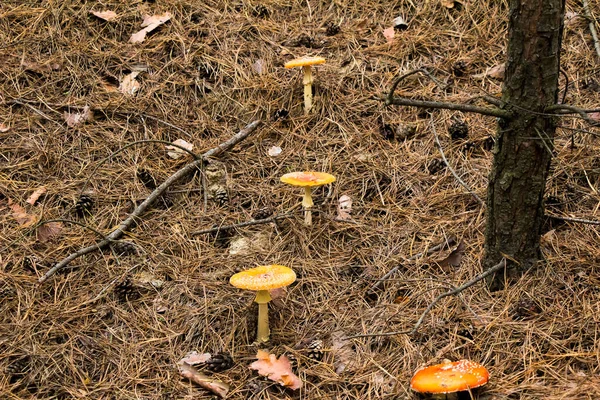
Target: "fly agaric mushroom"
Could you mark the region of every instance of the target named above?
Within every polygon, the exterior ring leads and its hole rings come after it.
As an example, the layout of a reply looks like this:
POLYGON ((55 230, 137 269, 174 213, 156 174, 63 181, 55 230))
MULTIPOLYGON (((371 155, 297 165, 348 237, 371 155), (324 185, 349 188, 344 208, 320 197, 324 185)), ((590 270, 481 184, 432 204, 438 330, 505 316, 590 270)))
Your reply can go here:
POLYGON ((314 204, 312 198, 312 187, 320 186, 334 182, 337 179, 332 175, 322 172, 306 171, 304 172, 294 172, 283 175, 280 179, 283 182, 295 186, 303 187, 305 191, 302 202, 305 212, 305 225, 312 225, 312 213, 310 209, 314 204))
POLYGON ((488 382, 489 374, 485 367, 475 362, 468 360, 463 360, 452 362, 446 359, 443 363, 418 369, 412 378, 410 385, 412 390, 419 393, 426 393, 430 394, 435 398, 441 398, 446 399, 457 398, 457 393, 463 391, 474 389, 484 385, 488 382))
POLYGON ((298 67, 302 67, 304 76, 303 75, 304 94, 305 110, 305 114, 309 114, 308 113, 312 107, 312 87, 313 79, 311 67, 313 65, 322 64, 326 62, 325 58, 321 57, 302 57, 304 58, 295 59, 284 64, 284 67, 288 69, 298 67))
POLYGON ((238 288, 255 291, 257 291, 255 302, 258 303, 258 315, 257 342, 268 342, 270 334, 268 316, 268 303, 271 299, 269 290, 280 288, 287 286, 294 282, 296 278, 294 271, 288 267, 281 265, 267 265, 265 266, 260 266, 244 271, 237 273, 230 278, 230 284, 238 288))

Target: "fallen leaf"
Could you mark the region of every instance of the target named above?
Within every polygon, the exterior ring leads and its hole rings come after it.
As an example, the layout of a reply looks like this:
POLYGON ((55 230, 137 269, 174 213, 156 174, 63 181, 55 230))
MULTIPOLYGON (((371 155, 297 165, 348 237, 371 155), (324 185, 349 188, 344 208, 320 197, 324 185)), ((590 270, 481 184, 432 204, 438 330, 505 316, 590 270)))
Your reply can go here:
POLYGON ((335 220, 344 221, 348 221, 352 220, 351 214, 352 210, 352 200, 348 195, 344 195, 339 198, 338 203, 338 213, 335 220))
POLYGON ((269 156, 274 157, 275 157, 281 154, 282 153, 282 149, 281 148, 276 146, 272 146, 267 152, 269 156))
POLYGON ((90 13, 99 18, 106 21, 111 21, 115 20, 118 16, 115 12, 108 10, 104 11, 90 11, 90 13))
POLYGON ((458 267, 461 263, 465 248, 464 242, 461 241, 458 245, 455 250, 454 250, 444 259, 438 263, 441 268, 446 269, 450 267, 458 267))
POLYGON ((383 30, 383 34, 386 39, 388 43, 392 43, 395 36, 395 31, 394 27, 389 27, 383 30))
POLYGON ((455 1, 453 0, 441 0, 441 4, 445 7, 450 9, 455 7, 455 1))
MULTIPOLYGON (((168 150, 173 150, 167 152, 168 156, 173 159, 177 159, 184 155, 188 154, 188 153, 181 149, 177 147, 169 145, 167 145, 166 148, 168 150)), ((173 142, 173 144, 174 144, 184 148, 190 151, 192 151, 193 147, 193 144, 189 143, 182 139, 178 139, 173 142)))
POLYGON ((36 216, 28 213, 23 207, 18 204, 12 202, 12 201, 9 197, 8 204, 12 212, 12 216, 21 227, 27 227, 33 225, 37 220, 36 216))
POLYGON ((289 359, 284 355, 280 356, 279 359, 274 355, 262 350, 258 350, 257 355, 257 360, 250 365, 250 369, 256 370, 260 375, 265 376, 281 385, 294 390, 298 389, 302 387, 302 382, 292 371, 289 359))
POLYGON ((347 336, 344 331, 338 330, 331 333, 332 341, 333 365, 337 374, 341 374, 347 370, 352 363, 356 360, 357 356, 355 352, 352 348, 351 342, 347 340, 342 339, 347 336))
POLYGON ((223 382, 211 378, 201 372, 197 370, 192 366, 188 364, 183 361, 179 361, 178 366, 180 375, 189 380, 197 384, 205 389, 210 391, 218 396, 222 398, 226 397, 229 390, 229 386, 223 382))
POLYGON ((35 72, 41 74, 50 72, 58 70, 61 68, 61 65, 57 63, 46 63, 42 64, 37 62, 30 62, 23 60, 21 62, 21 66, 27 71, 35 72))
POLYGON ((140 83, 135 79, 140 73, 136 71, 134 71, 124 77, 119 87, 119 92, 130 95, 134 95, 140 87, 140 83))
POLYGON ((565 13, 564 18, 564 27, 567 28, 574 28, 578 26, 579 25, 585 25, 586 21, 585 17, 580 15, 577 13, 570 11, 569 11, 565 13))
POLYGON ((595 121, 599 121, 600 123, 600 112, 593 112, 588 114, 589 118, 595 121))
POLYGON ((3 123, 0 123, 0 133, 4 133, 9 131, 10 129, 11 128, 3 123))
POLYGON ((90 110, 89 106, 85 106, 81 113, 69 113, 65 111, 63 114, 65 121, 69 127, 74 127, 92 119, 93 114, 90 110))
POLYGON ((51 240, 59 236, 62 232, 62 224, 59 222, 50 222, 37 227, 37 237, 39 241, 43 243, 51 240))
POLYGON ((36 203, 40 196, 47 192, 47 190, 46 188, 42 186, 34 191, 26 201, 26 203, 33 205, 36 203))
POLYGON ((471 76, 476 79, 482 79, 486 77, 488 77, 500 80, 504 79, 505 73, 505 63, 503 63, 488 69, 485 73, 475 75, 471 76))
POLYGON ((161 15, 152 15, 154 16, 145 15, 141 27, 145 28, 136 33, 132 34, 132 35, 129 41, 131 43, 139 43, 144 41, 147 34, 166 22, 171 19, 172 15, 168 12, 161 15))
POLYGON ((180 359, 180 363, 183 362, 191 366, 199 364, 203 364, 210 360, 212 356, 210 353, 206 353, 198 354, 197 352, 193 351, 189 353, 181 360, 180 359))
POLYGON ((253 69, 257 74, 262 75, 266 72, 266 62, 262 59, 257 59, 253 64, 253 69))

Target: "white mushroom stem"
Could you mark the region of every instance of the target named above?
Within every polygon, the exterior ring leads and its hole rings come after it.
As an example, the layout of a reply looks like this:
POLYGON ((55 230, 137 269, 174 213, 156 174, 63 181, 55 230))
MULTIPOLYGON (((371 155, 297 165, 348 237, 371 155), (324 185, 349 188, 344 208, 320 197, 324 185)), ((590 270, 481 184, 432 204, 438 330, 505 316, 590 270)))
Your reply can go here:
POLYGON ((303 196, 302 205, 304 207, 305 217, 305 224, 308 225, 312 225, 312 213, 311 209, 314 204, 312 198, 312 194, 311 190, 312 190, 310 186, 304 186, 305 192, 303 196))
POLYGON ((311 67, 312 66, 308 65, 302 67, 304 75, 303 78, 304 92, 305 114, 308 114, 312 106, 312 98, 313 100, 312 87, 313 79, 311 67))
POLYGON ((268 302, 272 300, 268 290, 261 290, 257 292, 255 300, 256 303, 258 303, 258 315, 257 338, 257 342, 261 343, 268 342, 270 337, 270 333, 268 313, 268 302))

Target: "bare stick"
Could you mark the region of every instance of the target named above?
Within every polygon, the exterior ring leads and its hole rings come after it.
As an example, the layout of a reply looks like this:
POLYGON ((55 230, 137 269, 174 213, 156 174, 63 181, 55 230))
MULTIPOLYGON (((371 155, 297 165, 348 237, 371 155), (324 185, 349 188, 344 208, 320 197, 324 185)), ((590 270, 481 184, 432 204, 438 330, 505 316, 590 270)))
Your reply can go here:
POLYGON ((273 222, 280 219, 284 219, 290 217, 294 213, 285 213, 287 214, 282 214, 263 219, 255 220, 248 221, 230 225, 225 225, 203 230, 197 231, 190 233, 191 236, 195 236, 204 234, 213 233, 229 230, 237 228, 273 222))
POLYGON ((71 254, 59 262, 38 280, 42 283, 52 276, 59 270, 67 265, 76 258, 92 252, 107 247, 113 241, 122 236, 124 232, 133 226, 140 217, 167 189, 171 185, 204 163, 207 158, 217 156, 230 149, 238 143, 248 137, 259 125, 261 121, 257 120, 248 125, 228 140, 214 148, 209 150, 200 156, 200 159, 194 161, 186 165, 172 175, 152 192, 117 228, 107 235, 105 239, 93 245, 81 249, 71 254))
POLYGON ((546 217, 564 221, 567 222, 581 223, 585 224, 596 225, 600 225, 600 221, 599 221, 577 218, 564 217, 556 216, 545 214, 546 217))
POLYGON ((357 335, 345 337, 344 339, 348 339, 368 337, 391 336, 402 334, 406 334, 411 335, 415 334, 422 324, 425 318, 439 301, 446 297, 457 295, 478 282, 506 267, 506 260, 504 257, 498 264, 494 266, 461 285, 437 296, 421 315, 416 324, 409 330, 389 332, 357 335))
POLYGON ((563 104, 555 104, 545 108, 545 112, 555 112, 559 114, 565 114, 564 109, 570 113, 574 113, 578 114, 589 124, 593 126, 597 125, 599 121, 595 121, 587 114, 586 110, 574 106, 563 104))
MULTIPOLYGON (((406 262, 415 260, 425 255, 431 254, 435 252, 451 246, 456 243, 455 238, 449 238, 443 242, 436 245, 430 248, 426 251, 414 255, 405 260, 406 262)), ((376 283, 371 286, 367 293, 369 294, 381 286, 382 283, 395 273, 401 268, 402 264, 400 264, 389 271, 382 277, 378 279, 376 283)))
POLYGON ((475 193, 471 190, 468 186, 458 175, 455 170, 451 167, 446 158, 443 149, 439 140, 435 126, 431 119, 431 126, 433 131, 436 144, 439 151, 444 162, 455 178, 459 183, 462 186, 483 206, 485 206, 484 201, 475 193))
POLYGON ((506 119, 510 119, 513 115, 511 112, 497 108, 487 108, 460 103, 454 103, 423 100, 416 100, 400 97, 393 97, 390 103, 388 103, 386 98, 380 99, 384 101, 388 104, 419 107, 424 108, 447 109, 474 113, 506 119))
POLYGON ((585 15, 589 22, 589 27, 593 40, 595 49, 597 53, 598 57, 600 57, 600 42, 597 31, 596 31, 594 19, 591 13, 589 5, 588 0, 583 0, 583 4, 585 15))

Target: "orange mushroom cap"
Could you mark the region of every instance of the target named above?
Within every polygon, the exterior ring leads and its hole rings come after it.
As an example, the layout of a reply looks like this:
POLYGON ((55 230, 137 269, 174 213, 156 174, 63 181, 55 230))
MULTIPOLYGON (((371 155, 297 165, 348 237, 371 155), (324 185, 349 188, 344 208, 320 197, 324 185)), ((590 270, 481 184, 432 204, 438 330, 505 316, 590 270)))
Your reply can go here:
POLYGON ((244 271, 237 273, 230 278, 230 284, 238 288, 255 291, 270 290, 287 286, 294 282, 296 279, 296 274, 291 268, 281 265, 266 265, 264 266, 260 266, 244 271))
POLYGON ((294 172, 283 175, 280 179, 282 182, 296 186, 305 187, 320 186, 334 182, 336 179, 334 176, 327 173, 322 172, 308 171, 303 172, 294 172))
POLYGON ((326 62, 325 58, 321 57, 303 57, 301 58, 295 59, 288 62, 284 64, 284 67, 289 69, 290 68, 307 66, 319 64, 322 64, 326 62))
POLYGON ((411 380, 411 389, 420 393, 426 393, 437 394, 450 393, 477 388, 487 383, 489 378, 489 374, 486 368, 482 365, 469 360, 462 360, 454 362, 448 362, 418 369, 411 380))

